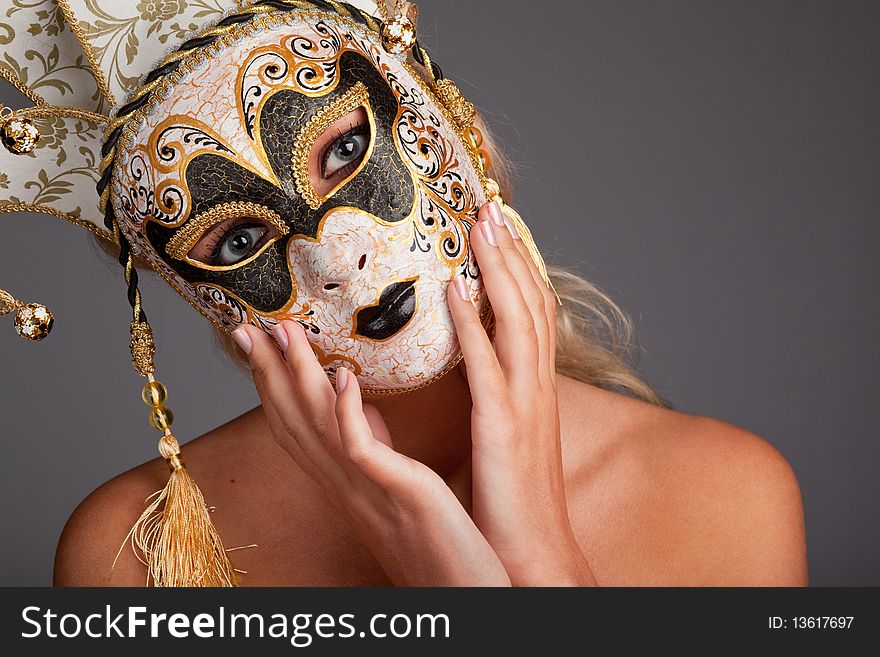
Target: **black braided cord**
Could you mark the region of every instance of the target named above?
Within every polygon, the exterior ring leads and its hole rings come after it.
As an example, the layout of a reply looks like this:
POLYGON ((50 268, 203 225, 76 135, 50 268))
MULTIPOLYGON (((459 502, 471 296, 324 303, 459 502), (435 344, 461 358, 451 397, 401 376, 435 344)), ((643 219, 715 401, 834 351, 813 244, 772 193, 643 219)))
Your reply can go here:
MULTIPOLYGON (((104 223, 108 230, 118 235, 120 245, 119 262, 126 269, 132 252, 131 245, 121 231, 115 228, 115 221, 112 205, 108 198, 104 214, 104 223)), ((186 53, 210 45, 223 36, 219 34, 188 39, 177 48, 177 52, 186 53)), ((144 86, 177 70, 183 59, 178 59, 154 69, 144 77, 144 86)), ((151 93, 147 93, 119 108, 114 120, 125 118, 145 105, 151 97, 151 93)), ((279 11, 303 10, 302 3, 292 4, 283 0, 259 0, 251 5, 270 7, 279 11)), ((368 16, 379 24, 380 33, 384 24, 351 4, 339 2, 341 6, 351 14, 351 18, 362 25, 368 25, 368 16)), ((128 281, 127 296, 132 309, 136 305, 138 293, 138 273, 132 266, 128 281)), ((104 143, 101 150, 102 157, 106 157, 118 143, 125 125, 119 125, 113 130, 104 143)), ((218 22, 216 28, 247 22, 259 16, 252 13, 240 13, 227 16, 218 22)), ((113 167, 111 163, 102 174, 96 186, 99 197, 103 195, 111 180, 113 167)), ((306 0, 317 9, 336 14, 336 8, 323 0, 306 0)), ((425 63, 419 43, 416 41, 412 50, 413 56, 417 63, 424 67, 425 63)), ((443 79, 442 69, 431 60, 432 75, 438 80, 443 79)), ((146 314, 141 309, 139 317, 140 322, 146 323, 146 314)))

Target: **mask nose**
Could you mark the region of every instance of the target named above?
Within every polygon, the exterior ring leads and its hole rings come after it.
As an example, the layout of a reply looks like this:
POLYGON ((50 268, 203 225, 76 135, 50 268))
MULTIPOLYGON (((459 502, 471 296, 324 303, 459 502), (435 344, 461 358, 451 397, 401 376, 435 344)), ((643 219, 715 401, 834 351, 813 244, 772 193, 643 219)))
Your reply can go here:
MULTIPOLYGON (((368 259, 368 254, 363 252, 357 260, 356 270, 346 266, 335 267, 331 269, 324 278, 330 280, 322 286, 324 290, 332 290, 337 288, 344 282, 348 282, 357 279, 360 273, 365 269, 368 259)), ((343 255, 343 259, 347 257, 347 255, 343 255)))
POLYGON ((329 291, 360 278, 369 267, 376 249, 369 231, 357 221, 352 213, 341 211, 332 213, 325 218, 317 243, 311 243, 309 248, 299 254, 297 265, 308 279, 312 289, 329 291))

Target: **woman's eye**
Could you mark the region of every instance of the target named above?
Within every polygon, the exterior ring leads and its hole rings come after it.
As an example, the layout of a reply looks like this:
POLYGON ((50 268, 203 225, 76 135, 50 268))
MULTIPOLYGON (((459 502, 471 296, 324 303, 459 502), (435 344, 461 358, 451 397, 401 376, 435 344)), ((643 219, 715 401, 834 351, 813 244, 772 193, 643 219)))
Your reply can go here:
POLYGON ((204 235, 188 254, 189 258, 211 266, 232 266, 249 258, 277 233, 273 228, 255 220, 243 220, 239 219, 225 222, 216 226, 204 235))
POLYGON ((332 178, 342 172, 348 175, 361 162, 369 144, 368 126, 360 125, 353 128, 333 141, 325 151, 322 164, 322 178, 327 179, 332 178))
POLYGON ((230 231, 219 241, 215 251, 217 263, 221 266, 227 266, 235 264, 247 258, 256 251, 257 246, 261 244, 263 238, 268 231, 266 226, 241 226, 230 231))

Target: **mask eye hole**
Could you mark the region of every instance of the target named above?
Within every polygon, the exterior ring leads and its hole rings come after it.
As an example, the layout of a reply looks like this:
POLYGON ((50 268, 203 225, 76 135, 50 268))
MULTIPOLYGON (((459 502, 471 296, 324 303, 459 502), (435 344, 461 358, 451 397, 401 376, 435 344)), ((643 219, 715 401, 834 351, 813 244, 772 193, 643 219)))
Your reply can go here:
POLYGON ((326 199, 356 175, 369 156, 372 144, 372 129, 369 115, 365 107, 359 107, 330 125, 316 140, 309 157, 309 173, 310 181, 315 192, 320 197, 326 199))
POLYGON ((258 218, 244 216, 228 219, 209 228, 187 254, 187 259, 212 267, 224 268, 240 264, 260 252, 262 247, 279 236, 279 231, 273 226, 258 218))

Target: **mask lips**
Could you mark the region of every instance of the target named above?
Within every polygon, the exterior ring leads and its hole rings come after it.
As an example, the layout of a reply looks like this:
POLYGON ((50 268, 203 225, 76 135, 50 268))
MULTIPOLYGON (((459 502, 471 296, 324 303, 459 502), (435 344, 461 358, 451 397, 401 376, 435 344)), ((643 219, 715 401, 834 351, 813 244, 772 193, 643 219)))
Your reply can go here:
POLYGON ((416 293, 414 280, 395 282, 385 287, 381 293, 377 304, 360 309, 355 315, 355 334, 364 337, 375 340, 386 340, 399 332, 414 317, 416 306, 416 293))

